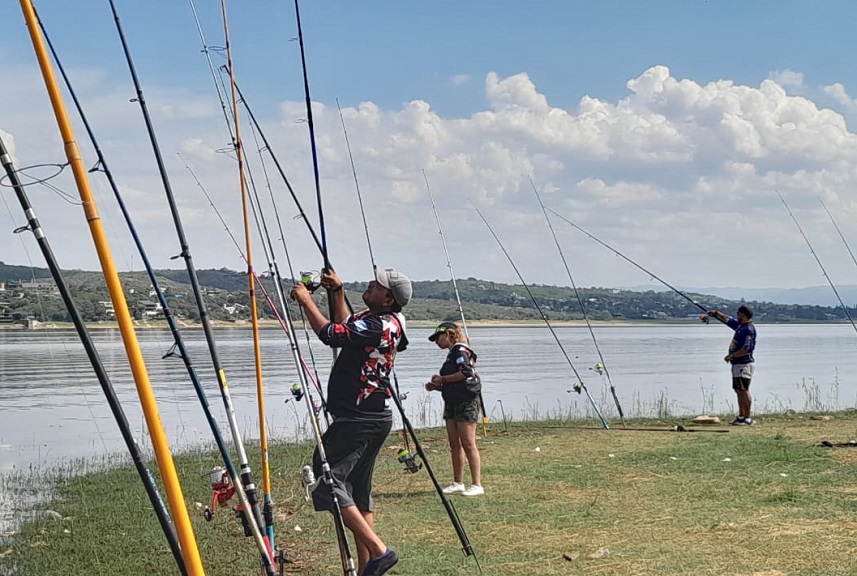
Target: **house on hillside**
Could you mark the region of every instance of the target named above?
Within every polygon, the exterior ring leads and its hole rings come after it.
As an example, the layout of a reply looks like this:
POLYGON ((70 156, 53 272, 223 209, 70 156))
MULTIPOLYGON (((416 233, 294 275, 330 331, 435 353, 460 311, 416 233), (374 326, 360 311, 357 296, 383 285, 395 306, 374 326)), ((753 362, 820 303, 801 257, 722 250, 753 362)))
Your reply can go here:
POLYGON ((48 295, 51 294, 57 294, 58 290, 55 281, 51 278, 41 278, 39 279, 33 279, 32 281, 20 283, 20 289, 26 293, 32 293, 48 295))
POLYGON ((143 318, 148 318, 161 315, 163 311, 163 309, 160 303, 146 300, 140 300, 137 304, 140 315, 143 318))
POLYGON ((115 319, 115 310, 112 301, 97 301, 97 310, 99 314, 107 317, 111 319, 115 319))
POLYGON ((248 308, 247 306, 239 303, 234 303, 232 304, 224 304, 223 307, 226 312, 230 315, 234 315, 239 314, 247 310, 248 308))

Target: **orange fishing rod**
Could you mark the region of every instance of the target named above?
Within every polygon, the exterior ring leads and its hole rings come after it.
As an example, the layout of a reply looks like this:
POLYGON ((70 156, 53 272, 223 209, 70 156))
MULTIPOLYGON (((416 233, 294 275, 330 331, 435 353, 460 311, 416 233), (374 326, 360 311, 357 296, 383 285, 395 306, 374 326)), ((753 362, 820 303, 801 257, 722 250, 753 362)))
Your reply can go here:
POLYGON ((74 134, 50 61, 31 0, 19 0, 63 141, 67 158, 72 170, 115 312, 142 408, 167 496, 172 517, 181 546, 182 554, 188 574, 192 576, 204 576, 204 570, 182 491, 138 341, 123 290, 111 253, 74 134))
POLYGON ((273 519, 273 508, 267 434, 259 327, 256 294, 256 277, 253 266, 249 211, 249 198, 244 166, 243 144, 241 138, 233 64, 225 0, 221 0, 221 9, 227 61, 227 69, 230 80, 234 130, 234 145, 238 166, 245 240, 245 258, 247 265, 247 270, 252 328, 257 399, 259 423, 263 495, 263 514, 269 547, 269 554, 272 558, 275 545, 273 519))

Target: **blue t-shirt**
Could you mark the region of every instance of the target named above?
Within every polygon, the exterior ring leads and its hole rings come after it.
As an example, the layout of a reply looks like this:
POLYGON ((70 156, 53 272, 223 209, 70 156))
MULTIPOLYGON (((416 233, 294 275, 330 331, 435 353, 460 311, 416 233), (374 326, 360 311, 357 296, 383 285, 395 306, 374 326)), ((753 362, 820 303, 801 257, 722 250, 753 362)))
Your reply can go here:
POLYGON ((754 362, 753 353, 756 342, 756 330, 754 324, 750 322, 742 324, 736 319, 731 317, 727 320, 726 324, 735 331, 735 333, 729 347, 729 355, 743 348, 747 350, 747 355, 732 359, 730 364, 746 364, 754 362))

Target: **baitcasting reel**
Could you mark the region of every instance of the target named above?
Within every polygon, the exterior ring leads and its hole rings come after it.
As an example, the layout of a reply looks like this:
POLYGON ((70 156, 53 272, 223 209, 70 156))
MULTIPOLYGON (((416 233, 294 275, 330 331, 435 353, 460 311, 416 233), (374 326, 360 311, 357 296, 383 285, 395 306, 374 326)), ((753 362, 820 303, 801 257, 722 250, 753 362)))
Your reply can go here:
POLYGON ((422 468, 422 464, 416 461, 414 455, 406 448, 401 448, 396 455, 399 462, 405 465, 405 470, 411 473, 417 473, 422 468))

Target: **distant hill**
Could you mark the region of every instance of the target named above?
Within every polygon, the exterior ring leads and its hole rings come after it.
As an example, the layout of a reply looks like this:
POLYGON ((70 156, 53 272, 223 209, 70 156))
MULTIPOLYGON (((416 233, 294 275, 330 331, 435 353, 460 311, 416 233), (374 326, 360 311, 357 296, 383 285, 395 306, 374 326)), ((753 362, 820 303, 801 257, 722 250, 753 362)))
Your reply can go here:
MULTIPOLYGON (((786 289, 780 288, 761 288, 711 287, 701 288, 677 286, 680 290, 697 293, 714 295, 731 300, 762 301, 783 304, 837 307, 841 305, 829 285, 801 288, 786 289)), ((857 285, 843 285, 836 288, 843 301, 849 308, 857 304, 857 285)), ((659 292, 669 290, 662 286, 646 286, 628 287, 629 290, 639 291, 654 290, 659 292)))
MULTIPOLYGON (((550 320, 580 320, 584 318, 581 308, 582 301, 589 319, 600 321, 631 320, 635 321, 694 320, 702 309, 673 291, 645 287, 645 291, 596 287, 580 288, 577 293, 565 286, 506 284, 472 278, 456 280, 467 318, 474 320, 540 320, 543 312, 550 320), (540 311, 533 303, 530 293, 536 298, 540 311)), ((0 319, 33 318, 54 321, 68 321, 68 314, 61 300, 49 283, 17 284, 50 277, 47 269, 0 264, 0 281, 8 284, 6 292, 0 292, 0 319)), ((705 308, 716 308, 732 313, 743 299, 754 308, 757 320, 764 322, 846 322, 844 311, 838 306, 778 303, 752 297, 764 291, 729 289, 687 290, 688 296, 705 308)), ((217 320, 245 320, 250 317, 246 273, 222 268, 199 270, 198 275, 211 318, 217 320)), ((414 299, 407 309, 407 317, 414 320, 456 320, 459 314, 451 280, 414 281, 414 299)), ((64 277, 81 312, 87 320, 109 320, 112 309, 101 272, 72 270, 64 272, 64 277)), ((165 291, 169 307, 177 317, 193 321, 199 318, 185 269, 156 270, 158 282, 165 291)), ((120 273, 129 309, 139 319, 157 318, 162 313, 145 271, 120 273)), ((361 307, 360 296, 367 283, 346 283, 345 287, 354 306, 361 307)), ((257 305, 261 315, 274 319, 262 291, 257 290, 257 305)), ((263 277, 263 284, 273 299, 277 300, 272 279, 263 277)), ((318 302, 326 307, 324 293, 320 289, 315 296, 318 302)), ((288 292, 290 281, 284 280, 284 290, 288 292)))

